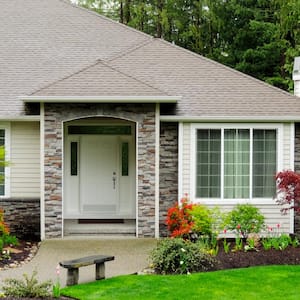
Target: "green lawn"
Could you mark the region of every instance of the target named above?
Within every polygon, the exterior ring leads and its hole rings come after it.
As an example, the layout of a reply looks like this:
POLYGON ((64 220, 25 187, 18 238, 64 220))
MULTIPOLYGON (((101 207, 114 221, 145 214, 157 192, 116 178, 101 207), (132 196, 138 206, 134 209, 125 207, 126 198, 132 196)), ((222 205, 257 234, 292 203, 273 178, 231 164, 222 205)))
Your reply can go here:
POLYGON ((180 300, 187 299, 204 299, 231 300, 236 299, 248 300, 252 299, 259 300, 270 299, 274 300, 279 299, 300 299, 300 266, 268 266, 266 267, 256 267, 194 274, 190 275, 163 276, 155 275, 135 275, 121 276, 100 281, 69 287, 63 289, 63 295, 73 297, 77 299, 93 299, 102 300, 112 299, 116 300, 155 299, 176 299, 180 300))

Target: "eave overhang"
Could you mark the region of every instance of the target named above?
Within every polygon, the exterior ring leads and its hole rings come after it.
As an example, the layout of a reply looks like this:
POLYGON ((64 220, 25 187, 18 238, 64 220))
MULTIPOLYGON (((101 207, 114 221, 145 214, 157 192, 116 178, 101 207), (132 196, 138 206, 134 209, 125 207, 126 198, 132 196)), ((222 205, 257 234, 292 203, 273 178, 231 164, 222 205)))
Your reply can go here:
POLYGON ((5 116, 0 116, 0 121, 20 122, 25 122, 40 121, 40 115, 36 115, 20 116, 12 116, 9 115, 5 116))
POLYGON ((160 121, 165 122, 173 122, 194 123, 192 122, 199 123, 231 123, 229 122, 236 123, 249 123, 253 122, 266 123, 289 123, 300 122, 300 115, 298 116, 242 116, 176 116, 160 115, 160 121))
POLYGON ((20 96, 19 99, 26 103, 125 103, 123 104, 130 103, 177 103, 181 98, 181 96, 20 96))

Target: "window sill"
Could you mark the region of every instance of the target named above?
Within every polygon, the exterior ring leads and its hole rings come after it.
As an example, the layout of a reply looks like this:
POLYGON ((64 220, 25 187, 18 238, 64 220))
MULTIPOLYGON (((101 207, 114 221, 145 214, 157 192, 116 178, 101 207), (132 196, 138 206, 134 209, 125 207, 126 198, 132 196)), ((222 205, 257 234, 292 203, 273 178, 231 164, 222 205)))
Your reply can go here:
POLYGON ((195 203, 199 203, 209 205, 223 206, 226 205, 247 204, 245 203, 256 205, 277 205, 274 199, 272 198, 263 198, 243 199, 224 199, 222 200, 217 198, 215 199, 205 199, 197 198, 192 201, 195 203))

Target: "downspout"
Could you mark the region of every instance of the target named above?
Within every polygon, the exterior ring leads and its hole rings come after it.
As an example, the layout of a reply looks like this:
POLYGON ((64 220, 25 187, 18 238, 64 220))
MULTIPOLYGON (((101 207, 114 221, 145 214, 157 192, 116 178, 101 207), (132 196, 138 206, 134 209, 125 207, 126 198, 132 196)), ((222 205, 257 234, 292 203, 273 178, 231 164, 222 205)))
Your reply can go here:
POLYGON ((44 163, 45 159, 44 157, 45 153, 44 132, 45 127, 44 122, 45 122, 44 111, 44 103, 40 103, 40 222, 41 240, 45 240, 45 176, 44 178, 45 170, 44 163))
POLYGON ((159 195, 160 197, 159 190, 159 178, 160 174, 159 170, 160 154, 160 104, 158 103, 156 104, 155 115, 155 238, 159 238, 159 195))

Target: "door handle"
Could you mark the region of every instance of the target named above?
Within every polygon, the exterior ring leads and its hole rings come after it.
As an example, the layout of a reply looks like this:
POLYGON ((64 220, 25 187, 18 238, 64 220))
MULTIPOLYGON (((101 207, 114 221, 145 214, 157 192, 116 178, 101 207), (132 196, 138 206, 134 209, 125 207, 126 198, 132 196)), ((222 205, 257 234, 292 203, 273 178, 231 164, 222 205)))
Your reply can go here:
POLYGON ((116 189, 116 172, 113 172, 113 178, 112 176, 113 185, 113 189, 116 189))

